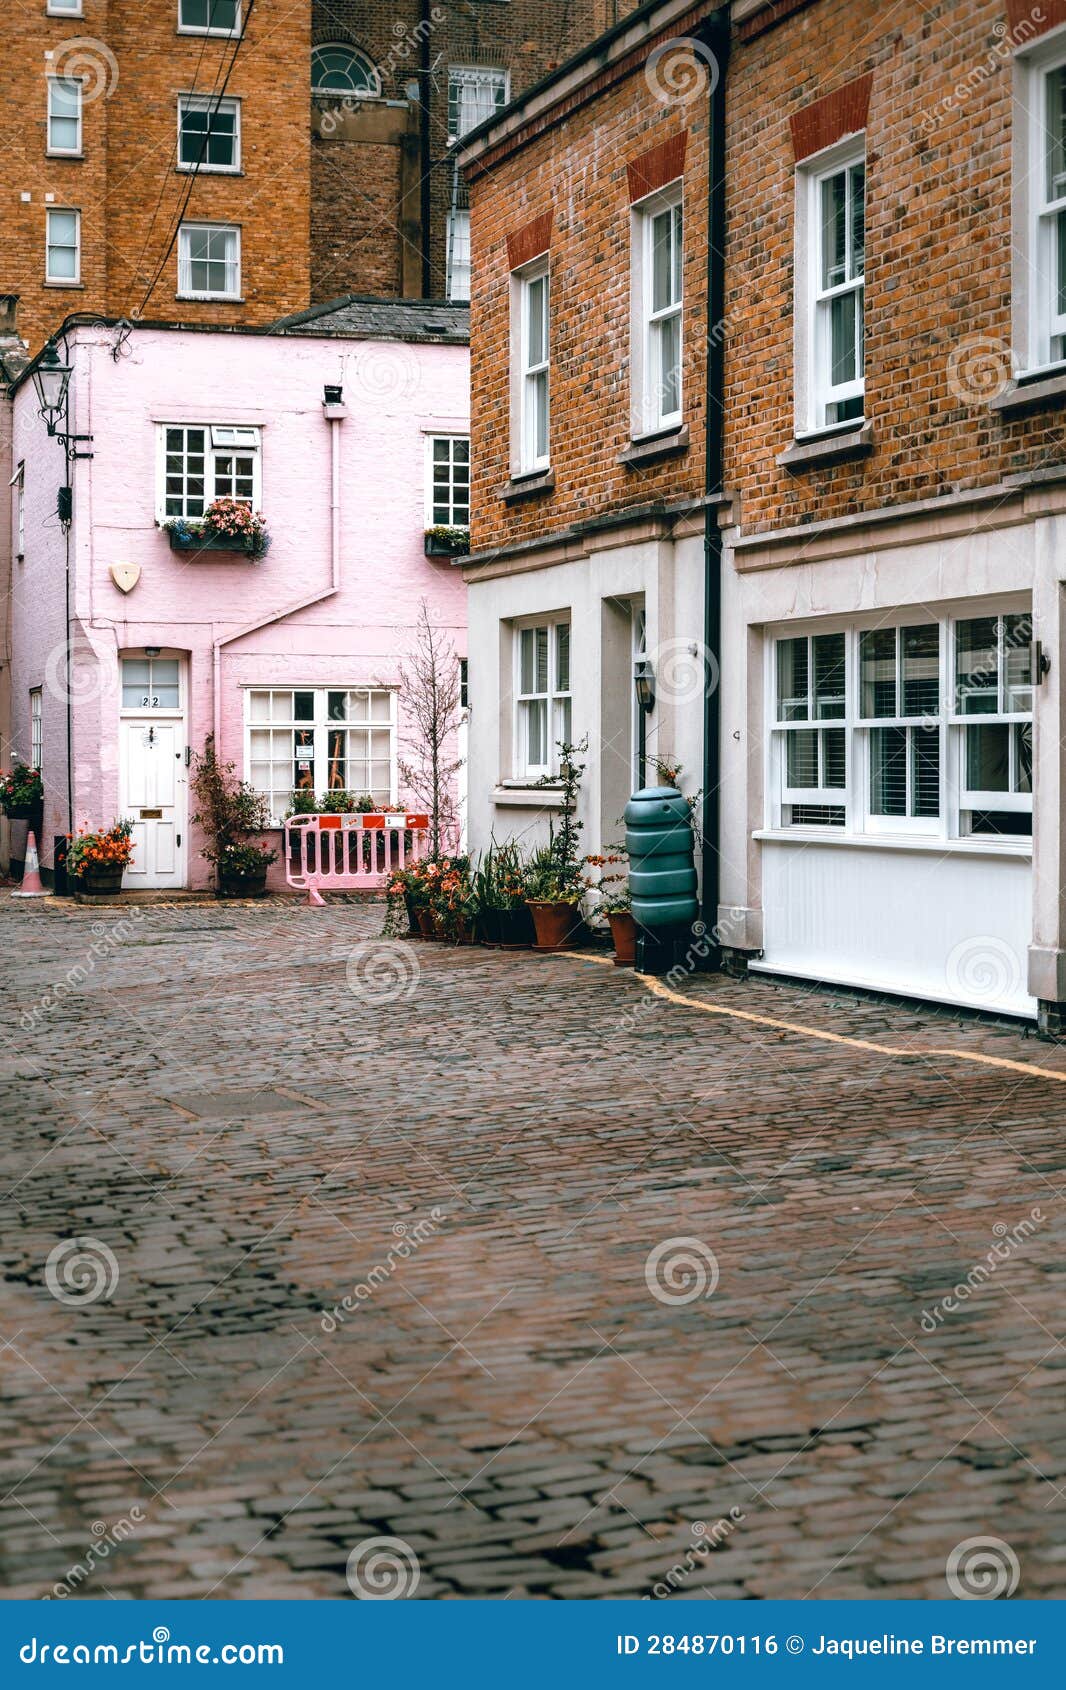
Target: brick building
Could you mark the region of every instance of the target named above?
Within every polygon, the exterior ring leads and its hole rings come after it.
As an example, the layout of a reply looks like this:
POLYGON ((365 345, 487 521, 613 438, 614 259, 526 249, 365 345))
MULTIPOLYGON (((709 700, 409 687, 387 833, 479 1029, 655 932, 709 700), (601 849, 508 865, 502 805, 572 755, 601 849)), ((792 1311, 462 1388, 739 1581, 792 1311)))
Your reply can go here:
POLYGON ((928 8, 905 0, 878 27, 846 0, 734 0, 728 40, 707 56, 709 7, 649 4, 463 148, 473 205, 474 552, 470 561, 471 689, 475 841, 513 814, 515 832, 544 825, 541 799, 513 793, 530 727, 552 713, 594 745, 585 819, 598 843, 616 809, 604 770, 625 734, 626 644, 611 633, 618 604, 644 605, 647 655, 657 672, 654 741, 716 792, 705 899, 727 953, 750 967, 1059 1020, 1066 995, 1066 836, 1062 816, 1066 448, 1060 418, 1066 390, 1066 5, 990 0, 928 8), (685 37, 725 93, 724 206, 706 218, 706 105, 656 52, 656 42, 685 37), (682 305, 681 400, 668 417, 638 416, 659 323, 682 305), (646 273, 641 193, 655 218, 679 199, 684 217, 678 285, 646 273), (677 658, 702 640, 717 704, 677 688, 677 658), (657 421, 674 442, 660 462, 640 462, 638 428, 657 421), (700 277, 725 247, 722 299, 704 318, 700 277), (572 693, 563 698, 551 660, 552 628, 565 625, 572 693), (701 504, 721 519, 721 571, 709 519, 699 547, 694 516, 701 504), (546 345, 540 333, 539 273, 551 293, 546 345), (536 439, 539 393, 551 417, 536 439), (710 353, 709 384, 694 373, 710 353))
POLYGON ((306 305, 309 297, 308 106, 311 0, 210 0, 165 0, 148 8, 139 0, 30 0, 5 16, 5 79, 0 95, 0 136, 5 198, 0 254, 0 288, 19 297, 19 330, 33 351, 67 315, 77 312, 262 325, 306 305))
POLYGON ((472 197, 474 294, 472 303, 473 551, 468 571, 471 652, 471 843, 478 848, 506 834, 539 839, 558 796, 537 783, 558 773, 560 740, 590 738, 582 800, 585 843, 594 852, 620 838, 627 795, 662 761, 682 765, 689 790, 701 786, 704 728, 705 552, 717 535, 717 465, 708 489, 707 399, 709 147, 717 81, 707 36, 712 7, 674 1, 640 9, 468 141, 462 155, 472 197), (646 661, 657 671, 657 697, 650 715, 636 706, 634 666, 646 661))
POLYGON ((345 294, 465 299, 469 297, 469 220, 465 187, 454 156, 458 137, 554 70, 577 49, 635 7, 635 0, 316 0, 313 7, 312 296, 318 302, 345 294))

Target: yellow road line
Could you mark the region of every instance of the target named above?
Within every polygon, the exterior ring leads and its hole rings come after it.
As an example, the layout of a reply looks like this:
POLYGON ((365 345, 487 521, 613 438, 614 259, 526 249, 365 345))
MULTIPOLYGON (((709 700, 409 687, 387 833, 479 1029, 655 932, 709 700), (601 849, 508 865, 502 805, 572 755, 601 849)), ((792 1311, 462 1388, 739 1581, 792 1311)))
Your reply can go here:
MULTIPOLYGON (((921 1049, 893 1047, 744 1010, 713 1004, 684 995, 668 987, 656 976, 634 975, 654 995, 666 1001, 710 1015, 739 1020, 808 1038, 893 1057, 946 1058, 1016 1072, 1026 1076, 1041 1077, 1066 1085, 1066 1072, 1052 1070, 1004 1058, 946 1048, 921 1049)), ((613 966, 609 958, 574 955, 569 960, 613 966)))

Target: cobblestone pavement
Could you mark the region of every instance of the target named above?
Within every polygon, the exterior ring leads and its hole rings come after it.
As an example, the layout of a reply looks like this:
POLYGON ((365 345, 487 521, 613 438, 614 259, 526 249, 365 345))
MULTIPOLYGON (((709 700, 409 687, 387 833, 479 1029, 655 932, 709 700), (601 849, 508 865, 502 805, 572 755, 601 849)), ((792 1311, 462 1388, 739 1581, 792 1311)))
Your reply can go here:
POLYGON ((800 1033, 657 999, 632 975, 595 961, 413 946, 376 950, 379 909, 209 906, 97 911, 0 901, 0 947, 8 1021, 3 1051, 0 1557, 5 1594, 164 1597, 345 1597, 351 1551, 356 1579, 381 1575, 366 1540, 395 1537, 410 1593, 423 1596, 945 1597, 948 1555, 973 1537, 998 1540, 990 1554, 1019 1596, 1062 1594, 1066 1500, 1063 1200, 1066 1054, 1002 1025, 783 986, 697 978, 680 989, 700 1004, 804 1024, 800 1033), (819 1031, 904 1050, 902 1057, 812 1036, 819 1031))

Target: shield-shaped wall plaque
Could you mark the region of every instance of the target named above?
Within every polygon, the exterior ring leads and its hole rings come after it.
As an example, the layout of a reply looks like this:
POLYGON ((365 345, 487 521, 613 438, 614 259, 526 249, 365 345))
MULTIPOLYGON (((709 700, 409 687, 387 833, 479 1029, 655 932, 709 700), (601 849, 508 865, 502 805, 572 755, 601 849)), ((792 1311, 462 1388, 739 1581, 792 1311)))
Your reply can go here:
POLYGON ((110 566, 109 573, 115 585, 124 593, 129 593, 138 582, 141 572, 141 568, 138 564, 130 563, 121 563, 110 566))

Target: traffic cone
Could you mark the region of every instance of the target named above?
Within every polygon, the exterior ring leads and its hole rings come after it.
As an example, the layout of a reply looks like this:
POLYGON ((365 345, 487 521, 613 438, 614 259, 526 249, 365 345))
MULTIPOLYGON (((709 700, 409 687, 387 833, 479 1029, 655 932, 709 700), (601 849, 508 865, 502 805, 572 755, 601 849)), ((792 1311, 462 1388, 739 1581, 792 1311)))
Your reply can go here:
POLYGON ((38 897, 47 895, 40 876, 37 847, 34 833, 30 831, 27 838, 25 865, 21 887, 11 893, 13 897, 38 897))

